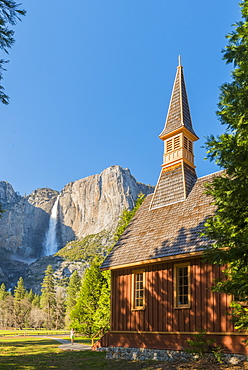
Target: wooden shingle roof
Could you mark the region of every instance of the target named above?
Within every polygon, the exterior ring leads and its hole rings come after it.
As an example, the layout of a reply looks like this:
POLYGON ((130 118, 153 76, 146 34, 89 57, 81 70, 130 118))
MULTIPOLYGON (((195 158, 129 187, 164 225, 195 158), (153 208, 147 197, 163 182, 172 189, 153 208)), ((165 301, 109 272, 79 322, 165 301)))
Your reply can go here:
POLYGON ((148 195, 146 199, 115 246, 102 264, 102 269, 120 268, 125 266, 139 264, 145 261, 153 262, 157 259, 200 251, 204 249, 206 245, 206 239, 200 235, 206 220, 209 216, 213 214, 215 208, 211 203, 211 198, 205 194, 204 183, 210 181, 214 176, 218 176, 219 172, 198 179, 192 189, 189 195, 185 200, 159 208, 150 210, 150 206, 152 195, 148 195))
POLYGON ((150 209, 153 209, 173 203, 184 200, 189 194, 197 178, 196 174, 194 169, 190 167, 185 164, 180 163, 180 165, 178 166, 167 172, 162 169, 160 176, 151 201, 150 209))
POLYGON ((177 68, 177 71, 175 79, 169 107, 164 129, 159 136, 161 138, 170 133, 184 126, 186 128, 194 135, 197 137, 194 131, 191 118, 189 106, 183 72, 183 68, 180 64, 177 68))

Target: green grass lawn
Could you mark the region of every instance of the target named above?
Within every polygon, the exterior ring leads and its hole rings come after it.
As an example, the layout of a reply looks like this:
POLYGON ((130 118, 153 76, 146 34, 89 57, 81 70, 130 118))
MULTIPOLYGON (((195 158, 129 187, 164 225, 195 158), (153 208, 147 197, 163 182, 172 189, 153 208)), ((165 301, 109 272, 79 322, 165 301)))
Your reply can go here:
POLYGON ((20 329, 6 330, 0 330, 0 336, 11 336, 16 335, 20 336, 33 335, 64 335, 68 334, 69 336, 69 330, 56 330, 38 329, 40 330, 32 329, 25 329, 25 328, 21 330, 20 329))
MULTIPOLYGON (((56 341, 44 338, 33 337, 4 338, 0 338, 0 370, 19 370, 23 369, 34 370, 58 369, 56 370, 79 370, 83 369, 88 370, 92 369, 115 370, 115 369, 122 370, 132 370, 141 369, 145 370, 154 369, 151 362, 139 362, 120 360, 106 360, 104 352, 84 351, 65 351, 58 348, 60 344, 56 341)), ((75 341, 81 343, 84 339, 82 338, 75 341)))
MULTIPOLYGON (((2 337, 4 338, 16 336, 20 337, 35 336, 56 336, 56 337, 65 339, 70 341, 70 338, 69 331, 63 330, 51 330, 51 331, 44 329, 38 330, 28 329, 25 329, 21 330, 0 330, 0 338, 2 337)), ((92 343, 91 338, 86 337, 82 337, 76 334, 76 341, 79 343, 89 345, 92 343)))

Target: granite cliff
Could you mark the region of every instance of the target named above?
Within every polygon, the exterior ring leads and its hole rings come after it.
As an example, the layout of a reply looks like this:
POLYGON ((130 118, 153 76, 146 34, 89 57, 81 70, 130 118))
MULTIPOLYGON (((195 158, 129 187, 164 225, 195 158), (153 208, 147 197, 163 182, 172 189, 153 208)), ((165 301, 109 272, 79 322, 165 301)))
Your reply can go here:
MULTIPOLYGON (((26 264, 50 254, 45 250, 44 243, 51 218, 52 209, 56 203, 56 221, 55 228, 57 249, 63 248, 68 241, 81 239, 88 235, 99 233, 104 230, 110 232, 114 230, 117 224, 121 211, 125 208, 131 209, 134 205, 139 192, 146 194, 152 193, 155 187, 137 182, 128 169, 124 169, 119 166, 111 166, 99 174, 87 177, 68 184, 60 192, 47 188, 41 188, 24 197, 18 195, 10 184, 4 181, 0 181, 0 202, 6 211, 0 221, 0 258, 0 279, 0 285, 3 281, 7 286, 12 286, 17 278, 26 274, 32 280, 26 264), (16 264, 19 260, 20 272, 20 276, 16 264)), ((44 263, 34 262, 38 266, 44 263)), ((56 263, 60 260, 57 256, 56 263)))

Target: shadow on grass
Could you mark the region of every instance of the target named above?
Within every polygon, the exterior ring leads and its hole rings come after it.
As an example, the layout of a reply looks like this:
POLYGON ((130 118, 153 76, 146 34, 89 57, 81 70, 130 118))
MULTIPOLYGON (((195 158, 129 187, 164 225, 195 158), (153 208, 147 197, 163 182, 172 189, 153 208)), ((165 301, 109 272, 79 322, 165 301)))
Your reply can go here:
POLYGON ((0 342, 0 370, 19 370, 23 369, 36 370, 57 369, 61 370, 80 369, 108 369, 108 368, 105 358, 105 353, 101 353, 89 351, 63 351, 58 348, 59 343, 52 340, 41 339, 37 340, 32 340, 28 339, 24 340, 21 337, 21 340, 8 340, 0 342))
POLYGON ((49 339, 44 339, 40 338, 34 339, 33 340, 29 338, 29 339, 20 337, 22 338, 12 338, 2 339, 1 337, 0 344, 0 348, 4 347, 9 346, 17 348, 26 347, 30 347, 34 348, 34 346, 45 346, 54 345, 59 342, 49 339))

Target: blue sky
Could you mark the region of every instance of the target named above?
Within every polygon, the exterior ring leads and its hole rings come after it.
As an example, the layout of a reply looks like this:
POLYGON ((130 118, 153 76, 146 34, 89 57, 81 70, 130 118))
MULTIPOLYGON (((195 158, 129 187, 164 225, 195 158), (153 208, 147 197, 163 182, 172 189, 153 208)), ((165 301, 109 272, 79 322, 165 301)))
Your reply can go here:
POLYGON ((205 152, 202 147, 208 134, 219 135, 223 129, 215 114, 219 93, 219 86, 230 79, 231 66, 226 66, 222 58, 221 50, 226 46, 225 35, 232 30, 231 25, 241 17, 237 0, 212 0, 201 2, 194 0, 167 1, 163 0, 70 0, 45 0, 41 2, 24 0, 22 4, 28 13, 15 28, 15 44, 9 55, 10 61, 4 74, 3 83, 11 100, 8 106, 0 105, 1 116, 0 179, 11 183, 16 191, 27 195, 37 188, 46 186, 59 191, 69 182, 100 172, 108 166, 116 164, 129 169, 138 181, 155 185, 160 171, 162 160, 163 143, 158 137, 163 128, 175 75, 179 54, 181 55, 194 128, 200 139, 195 145, 195 159, 198 177, 219 170, 216 166, 204 160, 205 152))

